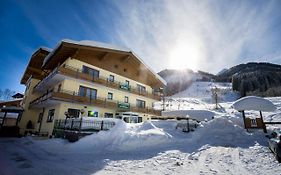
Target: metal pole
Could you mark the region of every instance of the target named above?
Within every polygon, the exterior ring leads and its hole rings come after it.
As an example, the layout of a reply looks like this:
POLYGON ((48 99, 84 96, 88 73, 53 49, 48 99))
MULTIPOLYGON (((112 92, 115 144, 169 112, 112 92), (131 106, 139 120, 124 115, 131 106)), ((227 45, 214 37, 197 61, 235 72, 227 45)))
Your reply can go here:
POLYGON ((1 129, 3 127, 5 119, 6 118, 7 112, 5 112, 3 119, 2 118, 1 129))

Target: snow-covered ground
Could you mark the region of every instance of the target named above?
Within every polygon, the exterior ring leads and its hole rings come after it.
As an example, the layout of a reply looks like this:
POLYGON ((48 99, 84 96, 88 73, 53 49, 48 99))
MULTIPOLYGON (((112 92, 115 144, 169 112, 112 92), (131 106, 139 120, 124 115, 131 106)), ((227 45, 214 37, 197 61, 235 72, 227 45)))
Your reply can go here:
MULTIPOLYGON (((197 98, 182 94, 181 98, 173 97, 173 101, 166 102, 167 108, 171 110, 178 109, 199 109, 212 111, 215 115, 213 120, 202 122, 201 125, 192 132, 185 133, 176 128, 177 122, 173 120, 163 121, 154 120, 138 124, 127 124, 120 121, 113 128, 108 131, 100 131, 99 133, 87 136, 74 143, 70 143, 61 139, 42 139, 29 137, 21 138, 0 138, 0 174, 95 174, 208 174, 271 174, 273 175, 281 173, 281 164, 278 164, 273 155, 269 150, 267 146, 267 139, 261 130, 246 132, 243 128, 242 118, 240 113, 231 108, 232 100, 222 100, 220 109, 214 109, 214 104, 210 103, 211 96, 202 97, 197 98)), ((268 112, 264 113, 265 120, 281 120, 281 97, 269 98, 277 107, 276 112, 268 112)), ((252 111, 248 111, 245 115, 258 115, 252 111)), ((225 93, 228 97, 232 92, 225 93)), ((235 92, 231 98, 235 98, 235 92)), ((160 102, 157 107, 161 108, 160 102)))

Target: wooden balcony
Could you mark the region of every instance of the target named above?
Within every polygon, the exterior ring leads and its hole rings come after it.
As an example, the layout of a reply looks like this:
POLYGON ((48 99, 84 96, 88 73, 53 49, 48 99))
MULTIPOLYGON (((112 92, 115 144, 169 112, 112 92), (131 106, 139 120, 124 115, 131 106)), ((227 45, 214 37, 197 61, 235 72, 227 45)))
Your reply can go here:
POLYGON ((41 96, 30 102, 30 108, 35 107, 40 104, 46 102, 44 101, 51 100, 62 101, 80 104, 87 105, 95 106, 105 108, 115 109, 117 111, 123 112, 128 111, 141 113, 145 113, 153 115, 161 116, 161 111, 159 110, 155 110, 152 108, 139 108, 128 103, 126 103, 122 105, 123 102, 114 101, 103 98, 89 99, 91 98, 79 96, 78 93, 69 91, 62 90, 58 92, 50 92, 46 93, 41 96))
POLYGON ((130 87, 128 87, 120 82, 112 82, 107 80, 107 78, 103 77, 101 77, 97 78, 90 75, 82 72, 82 70, 78 69, 75 68, 64 64, 64 65, 61 66, 57 68, 52 72, 45 78, 37 84, 34 88, 35 89, 38 87, 40 87, 40 84, 44 85, 43 81, 47 81, 49 80, 57 74, 59 74, 73 78, 83 80, 85 81, 97 83, 102 85, 108 87, 124 91, 134 94, 139 95, 153 99, 160 101, 161 100, 161 96, 159 94, 155 94, 144 92, 139 92, 136 87, 128 86, 130 87))

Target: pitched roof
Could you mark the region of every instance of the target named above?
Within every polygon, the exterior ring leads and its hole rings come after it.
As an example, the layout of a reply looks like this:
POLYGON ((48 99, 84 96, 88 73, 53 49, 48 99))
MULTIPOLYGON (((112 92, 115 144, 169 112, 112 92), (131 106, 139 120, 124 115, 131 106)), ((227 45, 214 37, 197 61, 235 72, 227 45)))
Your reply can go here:
POLYGON ((150 72, 164 85, 166 86, 167 85, 166 81, 155 72, 138 56, 132 51, 130 49, 123 47, 115 46, 110 44, 93 41, 87 40, 77 41, 66 39, 62 40, 57 44, 57 45, 45 58, 43 62, 43 66, 42 67, 46 66, 46 65, 52 58, 55 53, 61 48, 63 44, 70 44, 80 46, 98 48, 103 49, 112 50, 120 52, 130 53, 131 54, 145 66, 148 70, 150 72))
POLYGON ((42 64, 43 64, 44 59, 51 51, 51 49, 43 47, 40 47, 32 54, 29 61, 27 65, 24 73, 22 78, 21 79, 20 83, 23 84, 25 84, 30 77, 31 75, 36 76, 41 76, 40 73, 42 64))

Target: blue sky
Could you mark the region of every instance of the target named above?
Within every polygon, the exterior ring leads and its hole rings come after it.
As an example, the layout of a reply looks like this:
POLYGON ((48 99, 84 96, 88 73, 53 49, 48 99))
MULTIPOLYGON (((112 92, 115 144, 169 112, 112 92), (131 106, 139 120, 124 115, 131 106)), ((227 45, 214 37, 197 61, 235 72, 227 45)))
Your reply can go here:
POLYGON ((0 50, 2 54, 0 58, 0 89, 8 88, 18 91, 24 91, 24 87, 19 85, 19 82, 31 55, 34 50, 41 46, 53 48, 59 40, 66 38, 76 40, 94 40, 127 47, 131 49, 145 61, 156 72, 166 68, 182 68, 187 67, 216 73, 222 69, 241 63, 252 61, 266 61, 281 64, 281 1, 263 1, 255 0, 241 1, 237 0, 233 1, 222 0, 198 1, 185 0, 171 1, 158 0, 146 1, 117 1, 67 0, 50 0, 46 1, 40 0, 32 0, 16 1, 0 0, 0 50))

